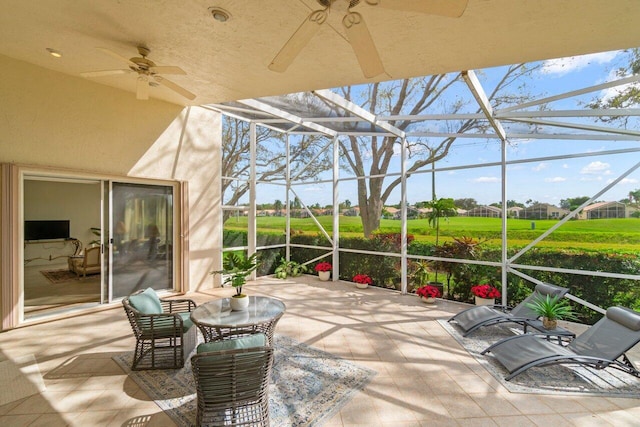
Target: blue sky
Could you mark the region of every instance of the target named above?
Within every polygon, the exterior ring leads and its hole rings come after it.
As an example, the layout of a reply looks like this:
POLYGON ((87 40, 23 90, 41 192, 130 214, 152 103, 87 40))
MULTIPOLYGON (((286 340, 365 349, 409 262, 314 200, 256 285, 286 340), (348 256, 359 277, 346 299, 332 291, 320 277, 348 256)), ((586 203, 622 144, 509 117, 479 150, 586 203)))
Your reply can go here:
MULTIPOLYGON (((559 205, 562 199, 583 196, 592 196, 640 160, 640 155, 634 153, 539 161, 508 166, 507 197, 522 203, 531 200, 559 205)), ((544 61, 541 68, 527 83, 529 92, 543 96, 550 96, 616 79, 613 71, 620 65, 624 65, 625 52, 605 52, 589 55, 544 61)), ((500 182, 501 172, 499 167, 482 167, 473 169, 438 172, 436 178, 437 196, 457 198, 470 197, 483 204, 500 201, 500 182)), ((507 152, 507 159, 512 160, 584 153, 598 153, 608 150, 637 147, 639 142, 625 141, 531 140, 512 140, 507 152)), ((459 139, 448 157, 437 164, 438 169, 465 164, 483 164, 500 161, 500 148, 497 141, 459 139)), ((306 204, 331 204, 331 184, 312 184, 302 187, 296 187, 296 191, 306 204)), ((431 198, 431 173, 410 177, 408 185, 408 201, 412 203, 431 198)), ((618 200, 626 197, 629 191, 640 188, 640 172, 635 172, 597 200, 618 200)), ((597 97, 610 96, 615 88, 549 104, 552 109, 585 109, 584 104, 597 97)), ((486 91, 490 90, 497 76, 501 75, 500 68, 478 71, 479 77, 486 91)), ((340 201, 348 200, 357 205, 357 195, 355 183, 351 181, 340 186, 340 201)), ((269 185, 269 191, 258 191, 258 203, 272 202, 277 198, 284 201, 284 193, 269 185)), ((398 203, 400 196, 398 191, 390 198, 389 204, 398 203)), ((389 170, 399 172, 399 156, 389 170)), ((591 120, 590 124, 601 126, 613 126, 591 120)), ((572 118, 553 118, 557 121, 572 121, 572 118)), ((476 103, 469 105, 469 111, 477 109, 476 103)), ((629 129, 638 129, 637 121, 629 129)))

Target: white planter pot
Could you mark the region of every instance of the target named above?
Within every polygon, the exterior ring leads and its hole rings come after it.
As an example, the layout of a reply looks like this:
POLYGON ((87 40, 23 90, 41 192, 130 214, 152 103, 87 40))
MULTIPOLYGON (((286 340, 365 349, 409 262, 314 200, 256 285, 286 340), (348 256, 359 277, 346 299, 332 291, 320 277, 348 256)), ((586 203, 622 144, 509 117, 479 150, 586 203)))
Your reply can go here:
POLYGON ((318 274, 319 280, 324 281, 328 281, 330 278, 331 272, 329 271, 319 271, 318 274))
POLYGON ((368 286, 368 284, 356 283, 356 287, 360 289, 366 289, 368 286))
POLYGON ((429 304, 434 304, 436 302, 436 298, 432 297, 421 297, 421 300, 426 303, 429 304))
POLYGON ((495 303, 495 299, 482 298, 477 296, 475 296, 475 305, 494 305, 495 303))
POLYGON ((230 306, 233 311, 243 311, 247 310, 249 303, 249 297, 245 295, 246 296, 240 297, 235 297, 235 296, 230 298, 230 306))

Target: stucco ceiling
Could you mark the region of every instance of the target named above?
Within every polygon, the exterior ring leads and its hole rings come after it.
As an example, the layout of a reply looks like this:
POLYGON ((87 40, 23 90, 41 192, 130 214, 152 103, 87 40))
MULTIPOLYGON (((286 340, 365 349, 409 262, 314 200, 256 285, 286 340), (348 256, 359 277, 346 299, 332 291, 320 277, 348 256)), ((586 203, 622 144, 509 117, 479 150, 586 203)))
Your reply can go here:
MULTIPOLYGON (((176 65, 188 72, 186 76, 167 76, 173 81, 197 95, 193 102, 179 96, 164 87, 151 88, 151 97, 186 105, 215 103, 381 80, 387 80, 640 46, 640 0, 471 0, 461 18, 449 18, 385 9, 362 2, 353 9, 362 14, 368 25, 386 72, 370 80, 365 78, 342 28, 340 13, 333 13, 284 74, 272 71, 266 67, 310 12, 320 8, 316 0, 87 0, 3 0, 0 4, 0 54, 80 78, 80 72, 124 68, 123 63, 95 48, 105 47, 127 58, 136 56, 136 45, 144 44, 151 49, 150 58, 159 65, 176 65), (231 13, 231 19, 224 23, 214 20, 208 9, 214 5, 231 13), (50 56, 45 48, 55 48, 64 54, 59 60, 50 56)), ((135 74, 92 78, 96 84, 104 84, 136 93, 135 74)))

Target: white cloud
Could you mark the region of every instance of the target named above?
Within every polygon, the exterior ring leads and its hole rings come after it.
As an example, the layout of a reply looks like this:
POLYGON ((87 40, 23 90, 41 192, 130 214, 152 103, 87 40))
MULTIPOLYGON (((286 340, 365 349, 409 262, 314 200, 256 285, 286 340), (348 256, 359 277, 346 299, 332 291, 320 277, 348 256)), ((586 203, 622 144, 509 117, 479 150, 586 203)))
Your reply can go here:
MULTIPOLYGON (((624 178, 617 184, 620 185, 634 185, 638 184, 639 180, 634 178, 624 178)), ((613 179, 609 179, 606 183, 610 183, 614 181, 613 179)))
POLYGON ((603 64, 607 64, 613 60, 619 52, 608 52, 561 58, 544 61, 541 71, 544 74, 548 74, 563 75, 586 67, 592 63, 603 64))
POLYGON ((568 169, 570 168, 569 164, 566 163, 562 165, 563 170, 564 169, 568 169))
POLYGON ((562 182, 566 181, 566 178, 557 176, 559 177, 545 178, 544 182, 545 181, 546 182, 555 183, 562 182))
POLYGON ((473 179, 472 182, 481 183, 492 183, 499 182, 499 179, 496 177, 480 177, 473 179))
POLYGON ((595 161, 590 163, 586 166, 581 169, 580 174, 593 175, 600 175, 604 174, 606 175, 612 173, 609 170, 610 164, 603 162, 595 161))
POLYGON ((601 181, 603 178, 600 176, 596 176, 598 177, 584 177, 580 178, 580 181, 585 182, 601 181))
POLYGON ((537 172, 543 170, 543 169, 547 169, 549 166, 549 164, 544 162, 542 162, 535 166, 533 167, 532 170, 537 172))

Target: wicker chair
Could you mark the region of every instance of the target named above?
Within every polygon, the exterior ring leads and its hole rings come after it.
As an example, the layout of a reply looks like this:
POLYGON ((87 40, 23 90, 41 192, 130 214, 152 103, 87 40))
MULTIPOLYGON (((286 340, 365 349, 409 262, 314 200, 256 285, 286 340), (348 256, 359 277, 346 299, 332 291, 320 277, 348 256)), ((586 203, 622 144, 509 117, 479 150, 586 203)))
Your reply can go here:
POLYGON ((122 303, 132 328, 136 341, 135 355, 132 364, 132 370, 156 369, 178 369, 184 366, 185 358, 189 356, 195 346, 197 338, 197 328, 193 326, 189 318, 189 313, 197 306, 192 300, 186 299, 163 300, 158 298, 152 288, 137 292, 123 299, 122 303), (157 299, 157 310, 146 309, 140 304, 136 307, 135 296, 149 296, 150 300, 157 299), (130 300, 134 296, 134 301, 130 300))
POLYGON ((203 344, 198 349, 198 354, 191 357, 192 369, 196 383, 197 397, 197 426, 218 426, 269 427, 269 407, 268 388, 273 362, 273 348, 266 346, 243 348, 234 348, 229 346, 232 342, 255 338, 255 336, 203 344), (206 346, 210 349, 220 345, 221 350, 200 352, 201 348, 206 346))

